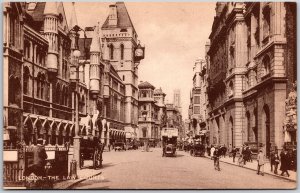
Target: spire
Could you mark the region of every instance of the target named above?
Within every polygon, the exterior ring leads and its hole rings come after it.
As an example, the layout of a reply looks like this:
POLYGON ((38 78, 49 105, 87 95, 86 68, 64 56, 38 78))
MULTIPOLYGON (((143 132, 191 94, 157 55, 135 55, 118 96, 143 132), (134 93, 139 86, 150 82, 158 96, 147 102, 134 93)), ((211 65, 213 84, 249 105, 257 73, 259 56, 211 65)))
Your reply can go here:
POLYGON ((75 2, 72 2, 72 10, 70 22, 70 25, 69 26, 71 30, 74 26, 78 25, 76 13, 75 8, 75 2))
POLYGON ((96 27, 95 25, 94 32, 91 45, 90 50, 90 52, 98 52, 102 51, 100 49, 100 43, 99 39, 100 41, 99 34, 99 25, 97 25, 96 27))
POLYGON ((57 3, 55 2, 46 2, 45 8, 44 11, 44 15, 54 15, 58 16, 58 14, 57 3))

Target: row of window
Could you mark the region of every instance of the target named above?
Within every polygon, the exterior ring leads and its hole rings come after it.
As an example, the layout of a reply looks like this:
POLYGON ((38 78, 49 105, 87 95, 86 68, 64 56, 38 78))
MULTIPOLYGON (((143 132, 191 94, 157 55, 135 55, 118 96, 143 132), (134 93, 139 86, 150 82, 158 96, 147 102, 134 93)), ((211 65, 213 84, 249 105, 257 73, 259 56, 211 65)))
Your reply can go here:
MULTIPOLYGON (((109 49, 109 56, 110 60, 111 60, 115 59, 115 55, 114 57, 115 52, 115 48, 113 44, 109 44, 111 45, 108 45, 109 49)), ((124 60, 124 46, 122 43, 120 46, 120 59, 123 60, 124 60)))

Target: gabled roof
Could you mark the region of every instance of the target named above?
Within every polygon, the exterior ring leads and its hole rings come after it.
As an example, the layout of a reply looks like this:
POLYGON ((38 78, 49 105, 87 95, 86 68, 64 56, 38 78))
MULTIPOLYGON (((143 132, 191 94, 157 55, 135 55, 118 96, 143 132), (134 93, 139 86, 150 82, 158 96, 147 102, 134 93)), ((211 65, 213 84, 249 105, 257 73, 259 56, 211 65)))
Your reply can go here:
MULTIPOLYGON (((117 24, 116 28, 123 28, 132 27, 134 30, 134 27, 125 5, 124 2, 116 2, 117 14, 117 19, 118 17, 117 24)), ((108 16, 105 21, 103 25, 102 24, 102 29, 105 28, 110 28, 112 27, 108 25, 109 16, 108 16)))
POLYGON ((138 86, 139 89, 148 88, 156 89, 155 88, 152 84, 148 83, 150 82, 145 81, 145 82, 140 83, 138 86))

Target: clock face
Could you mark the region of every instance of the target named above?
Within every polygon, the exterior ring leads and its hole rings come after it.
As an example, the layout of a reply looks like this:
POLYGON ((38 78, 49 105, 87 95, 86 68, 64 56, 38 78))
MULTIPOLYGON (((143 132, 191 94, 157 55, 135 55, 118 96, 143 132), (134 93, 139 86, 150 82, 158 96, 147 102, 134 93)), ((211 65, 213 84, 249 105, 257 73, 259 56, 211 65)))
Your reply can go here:
POLYGON ((143 50, 141 49, 136 49, 135 52, 135 56, 139 56, 137 57, 143 56, 143 50))

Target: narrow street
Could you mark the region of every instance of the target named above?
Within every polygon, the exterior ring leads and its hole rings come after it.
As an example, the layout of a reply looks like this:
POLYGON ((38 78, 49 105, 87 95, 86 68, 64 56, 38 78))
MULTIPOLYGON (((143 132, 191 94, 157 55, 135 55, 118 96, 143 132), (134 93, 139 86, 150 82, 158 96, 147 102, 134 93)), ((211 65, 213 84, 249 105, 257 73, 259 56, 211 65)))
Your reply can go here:
MULTIPOLYGON (((223 163, 221 163, 221 172, 214 170, 213 165, 213 161, 209 159, 200 157, 192 157, 187 152, 181 151, 177 151, 177 157, 161 157, 161 148, 152 148, 150 152, 144 152, 141 150, 135 150, 116 152, 104 152, 104 166, 101 175, 78 184, 72 188, 77 189, 162 189, 259 189, 263 188, 272 189, 281 189, 294 188, 296 183, 269 175, 259 176, 254 171, 223 163)), ((90 163, 86 162, 87 166, 90 163)))

